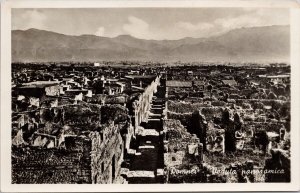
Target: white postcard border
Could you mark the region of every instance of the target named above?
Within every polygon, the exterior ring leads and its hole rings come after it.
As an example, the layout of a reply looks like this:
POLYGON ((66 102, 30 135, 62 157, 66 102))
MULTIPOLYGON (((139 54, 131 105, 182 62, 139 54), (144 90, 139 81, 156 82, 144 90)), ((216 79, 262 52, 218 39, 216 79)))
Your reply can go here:
POLYGON ((185 1, 181 0, 175 1, 112 1, 105 0, 99 1, 74 1, 70 0, 62 1, 37 1, 29 0, 27 1, 15 0, 2 2, 1 7, 1 141, 1 191, 8 192, 106 192, 135 192, 146 191, 148 192, 159 191, 222 191, 291 191, 300 190, 299 182, 300 170, 299 165, 300 161, 299 157, 300 117, 300 86, 296 83, 300 82, 300 4, 295 1, 276 0, 260 1, 257 0, 253 1, 222 1, 218 0, 214 1, 185 1), (291 119, 291 183, 273 183, 233 184, 228 183, 224 184, 215 183, 187 184, 155 184, 151 185, 139 184, 127 184, 123 185, 119 184, 32 184, 11 184, 11 109, 11 11, 12 8, 100 8, 103 7, 254 7, 277 8, 290 8, 291 28, 291 119))

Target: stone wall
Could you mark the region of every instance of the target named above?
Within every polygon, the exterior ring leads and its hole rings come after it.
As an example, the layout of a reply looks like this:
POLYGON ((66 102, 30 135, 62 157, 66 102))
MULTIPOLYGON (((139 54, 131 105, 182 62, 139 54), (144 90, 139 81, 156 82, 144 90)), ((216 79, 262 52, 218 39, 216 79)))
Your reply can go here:
POLYGON ((271 151, 271 158, 267 159, 265 163, 265 170, 269 171, 271 172, 266 172, 265 177, 265 182, 290 182, 291 180, 290 161, 290 157, 287 152, 280 149, 275 149, 271 151))
POLYGON ((139 95, 138 99, 133 102, 134 116, 134 127, 136 128, 141 124, 139 123, 143 122, 147 121, 149 114, 150 107, 153 95, 153 94, 157 92, 157 86, 159 85, 160 77, 156 77, 156 79, 152 81, 150 85, 146 87, 143 93, 139 95))
POLYGON ((97 183, 101 184, 110 183, 124 183, 124 180, 121 176, 121 164, 123 160, 124 148, 124 143, 120 131, 127 125, 115 125, 111 124, 104 127, 104 130, 90 132, 88 136, 83 137, 71 136, 65 136, 64 142, 64 148, 48 148, 25 147, 13 147, 12 165, 13 171, 13 183, 97 183))
POLYGON ((102 184, 113 183, 123 183, 124 181, 121 176, 121 164, 123 160, 124 146, 120 132, 120 129, 118 125, 110 125, 103 130, 102 133, 96 132, 91 132, 90 137, 92 141, 91 162, 92 179, 92 183, 102 184))
POLYGON ((21 183, 24 184, 41 184, 45 183, 49 184, 62 183, 66 184, 71 183, 91 183, 91 169, 90 165, 91 157, 88 155, 91 149, 91 145, 90 141, 83 138, 75 138, 70 141, 70 148, 66 149, 45 149, 30 147, 23 148, 19 148, 13 147, 12 152, 12 183, 17 184, 21 183))
POLYGON ((59 96, 60 92, 60 86, 58 85, 55 85, 51 86, 45 87, 45 92, 47 96, 59 96))
POLYGON ((55 108, 38 109, 34 111, 14 116, 16 120, 19 124, 14 123, 12 155, 13 163, 13 182, 16 183, 126 183, 121 176, 121 165, 124 153, 125 143, 129 143, 128 136, 132 135, 132 126, 127 122, 128 118, 127 110, 122 105, 106 105, 102 106, 94 104, 82 104, 80 105, 68 105, 55 108))
POLYGON ((164 140, 164 162, 166 174, 166 183, 184 183, 203 182, 204 178, 204 173, 202 172, 203 146, 200 142, 199 138, 194 135, 190 134, 182 125, 179 120, 169 119, 164 121, 164 131, 165 135, 164 140))

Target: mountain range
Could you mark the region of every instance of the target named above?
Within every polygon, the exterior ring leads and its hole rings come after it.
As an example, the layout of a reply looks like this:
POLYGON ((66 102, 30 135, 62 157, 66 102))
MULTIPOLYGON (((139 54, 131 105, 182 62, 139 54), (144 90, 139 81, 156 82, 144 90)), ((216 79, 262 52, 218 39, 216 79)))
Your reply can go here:
POLYGON ((127 35, 121 35, 113 38, 90 35, 71 36, 49 31, 36 29, 20 30, 12 30, 12 62, 45 62, 76 61, 80 62, 89 61, 119 61, 123 60, 132 61, 162 61, 166 62, 177 61, 197 61, 212 62, 216 61, 235 62, 289 62, 290 56, 290 26, 266 26, 264 27, 238 28, 230 31, 221 35, 204 38, 191 38, 189 37, 177 40, 148 40, 140 39, 127 35))

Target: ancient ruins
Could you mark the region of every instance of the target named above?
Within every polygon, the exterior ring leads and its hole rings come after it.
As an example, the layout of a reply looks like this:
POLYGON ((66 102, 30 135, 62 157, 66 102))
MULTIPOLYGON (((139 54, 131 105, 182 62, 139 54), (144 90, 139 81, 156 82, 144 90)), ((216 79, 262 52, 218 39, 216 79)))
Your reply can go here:
POLYGON ((120 184, 159 183, 214 183, 237 182, 290 182, 290 66, 281 64, 266 66, 255 65, 239 66, 221 66, 212 65, 196 67, 192 65, 167 66, 160 64, 141 67, 137 65, 123 67, 119 65, 110 67, 76 64, 48 64, 13 64, 12 84, 12 183, 25 184, 37 183, 42 184, 56 183, 99 184, 115 183, 120 184))

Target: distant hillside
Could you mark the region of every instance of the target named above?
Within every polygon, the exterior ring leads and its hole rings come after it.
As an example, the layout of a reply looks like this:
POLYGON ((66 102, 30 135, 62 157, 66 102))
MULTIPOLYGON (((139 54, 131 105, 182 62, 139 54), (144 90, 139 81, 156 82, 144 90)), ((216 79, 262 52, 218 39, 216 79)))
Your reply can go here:
POLYGON ((220 61, 235 62, 246 61, 269 62, 285 62, 289 61, 290 55, 290 30, 289 26, 269 26, 267 27, 241 28, 230 31, 222 35, 208 38, 186 38, 178 40, 146 40, 140 39, 127 35, 122 35, 114 38, 102 37, 91 35, 71 36, 37 29, 21 30, 16 30, 12 31, 12 61, 17 62, 28 62, 32 61, 36 62, 59 61, 74 61, 125 60, 160 61, 220 61))

